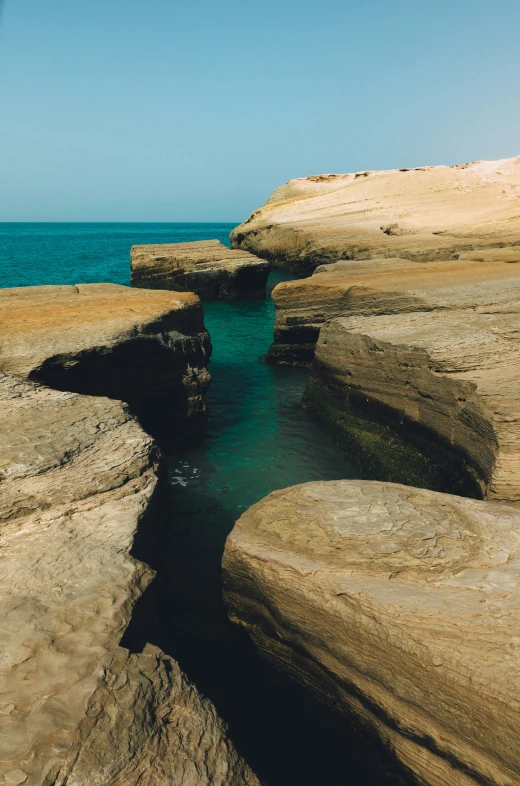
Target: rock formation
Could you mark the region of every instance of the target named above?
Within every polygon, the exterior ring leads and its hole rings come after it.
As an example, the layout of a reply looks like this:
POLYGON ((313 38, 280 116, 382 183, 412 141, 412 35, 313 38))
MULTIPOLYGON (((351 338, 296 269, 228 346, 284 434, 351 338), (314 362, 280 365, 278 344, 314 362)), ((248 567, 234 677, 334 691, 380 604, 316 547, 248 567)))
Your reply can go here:
POLYGON ((518 205, 520 193, 520 157, 498 161, 483 161, 451 167, 441 166, 385 171, 371 171, 340 175, 322 175, 296 179, 276 190, 263 207, 256 211, 231 234, 232 245, 272 261, 275 265, 297 273, 308 273, 321 264, 339 260, 384 257, 401 257, 418 260, 448 259, 455 253, 501 246, 518 249, 520 243, 518 205))
POLYGON ((399 259, 376 259, 361 261, 345 261, 319 267, 309 278, 280 283, 273 291, 272 295, 276 308, 274 342, 269 351, 269 360, 274 363, 309 364, 314 356, 314 349, 321 327, 335 317, 348 315, 393 314, 402 312, 442 310, 464 307, 469 308, 505 304, 514 299, 519 291, 520 271, 520 247, 517 252, 506 249, 489 250, 484 253, 468 252, 451 261, 420 263, 399 259))
POLYGON ((470 258, 436 263, 417 263, 404 260, 380 260, 343 262, 319 268, 311 278, 279 285, 275 291, 278 312, 271 357, 288 361, 308 360, 314 353, 313 341, 319 333, 305 404, 324 420, 370 476, 508 501, 520 500, 520 336, 517 325, 520 311, 520 265, 512 264, 507 251, 485 252, 486 262, 470 258))
POLYGON ((225 594, 231 618, 250 633, 260 653, 348 716, 353 717, 378 736, 419 783, 434 786, 516 786, 520 785, 519 712, 520 670, 517 662, 520 637, 520 511, 510 506, 472 500, 399 485, 362 481, 309 483, 273 493, 244 513, 227 540, 224 562, 225 594))
POLYGON ((283 186, 233 234, 233 242, 296 272, 316 271, 308 279, 280 284, 272 293, 277 309, 275 340, 269 354, 271 362, 313 364, 303 403, 323 421, 369 476, 433 489, 364 481, 313 483, 273 493, 244 514, 229 537, 223 562, 230 618, 248 630, 261 653, 321 697, 374 732, 418 782, 429 786, 520 786, 520 761, 516 739, 518 732, 519 550, 520 508, 520 484, 520 219, 516 205, 520 191, 520 158, 461 166, 308 178, 283 186), (442 491, 482 498, 488 501, 445 495, 442 491))
POLYGON ((204 413, 202 395, 209 378, 205 367, 210 347, 198 299, 194 295, 136 291, 109 285, 70 287, 41 287, 0 291, 0 399, 4 418, 0 443, 1 591, 2 658, 0 664, 0 781, 31 786, 82 786, 192 784, 235 786, 259 783, 235 751, 212 705, 200 696, 169 657, 152 646, 134 654, 118 645, 129 622, 135 603, 153 577, 153 572, 131 555, 136 534, 146 529, 151 538, 157 526, 159 450, 118 397, 141 405, 147 396, 170 391, 178 408, 176 424, 198 424, 204 413), (68 381, 76 392, 65 392, 68 381))
POLYGON ((178 243, 134 246, 131 251, 132 286, 150 289, 185 290, 194 292, 204 299, 264 298, 270 264, 248 252, 230 249, 217 240, 178 243))
POLYGON ((113 284, 88 284, 77 286, 27 287, 0 290, 0 370, 43 382, 50 387, 95 395, 104 395, 128 402, 150 432, 160 424, 161 430, 173 432, 179 440, 188 426, 191 439, 204 428, 206 414, 203 394, 209 382, 206 366, 211 347, 208 334, 204 327, 201 301, 191 293, 144 292, 113 284))

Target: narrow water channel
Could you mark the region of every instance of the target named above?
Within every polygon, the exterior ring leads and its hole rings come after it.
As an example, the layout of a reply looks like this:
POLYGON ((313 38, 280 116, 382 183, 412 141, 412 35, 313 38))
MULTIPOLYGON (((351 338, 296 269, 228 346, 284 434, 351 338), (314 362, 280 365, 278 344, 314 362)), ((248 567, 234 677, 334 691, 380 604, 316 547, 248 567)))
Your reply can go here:
MULTIPOLYGON (((391 767, 354 731, 338 727, 337 720, 300 689, 258 659, 246 635, 227 621, 221 598, 221 559, 226 537, 242 511, 275 489, 307 481, 360 477, 358 471, 339 451, 331 439, 299 405, 309 373, 305 369, 267 366, 264 358, 272 338, 274 307, 270 297, 265 301, 205 303, 205 323, 210 332, 214 349, 210 367, 213 382, 207 400, 209 411, 208 432, 202 444, 171 456, 169 471, 169 517, 162 537, 155 592, 160 611, 156 644, 175 658, 203 693, 211 698, 228 724, 232 740, 266 786, 388 786, 402 783, 391 767)), ((290 276, 270 275, 269 292, 276 283, 290 276)))

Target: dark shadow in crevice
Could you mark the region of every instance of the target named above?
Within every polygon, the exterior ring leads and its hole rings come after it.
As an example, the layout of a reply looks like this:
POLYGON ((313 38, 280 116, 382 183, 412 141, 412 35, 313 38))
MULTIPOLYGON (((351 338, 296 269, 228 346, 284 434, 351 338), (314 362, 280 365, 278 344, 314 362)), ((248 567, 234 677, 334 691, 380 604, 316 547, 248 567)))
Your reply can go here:
POLYGON ((320 371, 316 359, 302 403, 310 414, 330 432, 343 452, 354 460, 365 477, 477 499, 483 499, 489 484, 489 470, 494 465, 493 436, 486 443, 482 440, 482 453, 480 462, 424 424, 410 420, 401 412, 365 394, 336 383, 320 371))
POLYGON ((202 436, 206 421, 205 411, 189 412, 187 393, 182 379, 185 372, 186 358, 182 350, 176 351, 155 337, 140 336, 113 347, 101 347, 80 352, 73 355, 57 355, 48 359, 37 369, 31 373, 30 378, 54 389, 94 396, 102 396, 126 402, 146 432, 154 437, 163 450, 170 451, 173 446, 181 445, 189 439, 190 443, 202 436))
POLYGON ((177 660, 183 670, 203 694, 210 698, 228 725, 231 739, 248 763, 267 786, 315 786, 322 783, 332 786, 404 786, 396 762, 381 746, 368 739, 331 709, 322 705, 307 691, 260 659, 247 634, 228 621, 222 599, 221 561, 226 536, 235 523, 211 493, 202 499, 188 488, 170 486, 163 489, 161 498, 162 526, 156 554, 151 556, 145 535, 136 540, 132 555, 148 562, 157 572, 157 578, 137 604, 131 623, 120 643, 133 651, 140 651, 148 640, 177 660))

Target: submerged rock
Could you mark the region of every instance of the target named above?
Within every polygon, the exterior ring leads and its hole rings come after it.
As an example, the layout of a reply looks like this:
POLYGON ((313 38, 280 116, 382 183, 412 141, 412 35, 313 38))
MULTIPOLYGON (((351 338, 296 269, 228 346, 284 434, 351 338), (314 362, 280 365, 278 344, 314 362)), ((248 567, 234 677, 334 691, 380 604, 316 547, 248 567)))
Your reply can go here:
POLYGON ((519 712, 520 669, 517 650, 520 639, 520 511, 510 506, 478 501, 398 485, 364 481, 335 481, 306 484, 275 492, 248 510, 239 520, 227 541, 224 559, 225 596, 231 619, 249 632, 262 655, 335 707, 374 733, 418 781, 429 786, 520 785, 519 712))
POLYGON ((202 394, 209 379, 205 366, 210 347, 196 296, 133 291, 123 287, 92 285, 73 287, 44 287, 0 291, 0 400, 3 414, 0 444, 0 507, 2 563, 0 574, 0 624, 2 631, 2 656, 0 662, 0 780, 30 786, 65 785, 158 784, 257 784, 256 778, 237 755, 212 705, 200 696, 171 659, 153 647, 132 654, 119 646, 136 602, 152 579, 154 571, 131 555, 138 531, 153 541, 159 514, 159 450, 117 396, 134 403, 159 392, 172 394, 177 425, 196 426, 204 412, 202 394), (59 389, 70 382, 76 392, 54 389, 32 380, 41 380, 59 389))
POLYGON ((131 251, 132 286, 150 289, 185 290, 194 292, 204 299, 264 298, 270 264, 248 252, 230 249, 217 240, 178 243, 134 246, 131 251))
POLYGON ((277 189, 265 204, 231 233, 232 245, 271 260, 277 266, 301 274, 308 273, 321 264, 344 259, 363 259, 379 257, 402 257, 419 260, 449 259, 455 253, 500 246, 510 248, 516 261, 520 260, 520 221, 517 205, 520 192, 520 157, 495 161, 482 161, 450 167, 441 166, 335 175, 322 175, 296 179, 277 189))

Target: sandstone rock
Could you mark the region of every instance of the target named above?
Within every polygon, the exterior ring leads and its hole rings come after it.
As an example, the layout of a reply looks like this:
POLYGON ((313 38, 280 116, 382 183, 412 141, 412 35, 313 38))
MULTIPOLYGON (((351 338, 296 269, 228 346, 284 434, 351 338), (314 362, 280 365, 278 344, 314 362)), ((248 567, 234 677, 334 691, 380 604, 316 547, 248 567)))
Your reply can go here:
POLYGON ((150 289, 186 290, 195 292, 203 298, 264 298, 267 279, 269 272, 269 263, 247 252, 230 249, 217 240, 180 243, 133 246, 131 252, 132 286, 150 289))
POLYGON ((130 783, 182 786, 189 784, 204 786, 259 786, 258 781, 230 743, 224 725, 211 702, 204 698, 186 678, 176 662, 151 645, 147 645, 142 654, 130 654, 120 647, 91 701, 84 721, 69 753, 65 773, 57 782, 73 786, 124 786, 130 783))
POLYGON ((322 328, 305 397, 306 405, 328 424, 371 476, 507 501, 520 501, 520 333, 517 326, 520 312, 520 268, 505 263, 477 263, 469 270, 464 263, 425 265, 412 272, 399 263, 387 262, 378 265, 378 272, 347 271, 357 263, 344 263, 339 266, 350 285, 341 287, 332 266, 330 273, 315 275, 310 280, 329 281, 346 316, 335 318, 322 328))
POLYGON ((42 382, 55 388, 126 400, 140 417, 144 417, 147 430, 153 432, 158 422, 180 439, 188 426, 191 436, 203 429, 207 412, 202 395, 210 382, 206 367, 211 348, 208 334, 204 326, 200 300, 193 294, 138 290, 111 284, 89 284, 74 286, 50 286, 0 289, 0 370, 42 382))
POLYGON ((502 246, 508 248, 512 261, 520 261, 520 219, 517 206, 520 193, 520 157, 496 161, 483 161, 451 167, 442 166, 336 175, 325 175, 293 180, 275 191, 263 207, 256 211, 231 234, 232 245, 271 260, 275 265, 299 273, 308 273, 318 265, 342 259, 357 259, 381 257, 401 257, 420 260, 448 259, 455 253, 502 246))
POLYGON ((152 578, 153 571, 130 555, 137 532, 146 529, 150 539, 157 527, 159 450, 117 396, 133 401, 157 390, 176 394, 185 405, 179 420, 198 419, 203 407, 202 393, 208 379, 205 367, 209 346, 196 296, 133 291, 123 287, 96 286, 7 290, 0 292, 0 400, 3 415, 0 444, 0 544, 3 556, 0 577, 0 624, 2 644, 0 663, 0 781, 30 786, 136 784, 255 784, 257 780, 237 755, 213 707, 188 683, 173 660, 154 648, 132 654, 118 646, 132 614, 133 606, 152 578), (84 393, 107 392, 113 399, 49 388, 26 378, 42 379, 61 388, 69 382, 84 393))
POLYGON ((0 700, 3 708, 12 708, 0 717, 0 775, 19 769, 27 774, 28 785, 52 783, 76 734, 90 698, 112 658, 135 601, 153 575, 146 566, 135 562, 129 555, 137 525, 143 520, 156 485, 155 461, 152 443, 119 402, 51 390, 1 375, 0 398, 4 415, 0 445, 0 498, 2 562, 0 577, 0 616, 2 631, 2 661, 0 669, 0 700))
POLYGON ((518 653, 520 638, 520 512, 512 507, 379 482, 339 481, 306 484, 275 492, 248 510, 241 518, 228 538, 224 559, 225 595, 231 618, 250 633, 261 654, 318 694, 321 698, 372 730, 420 783, 430 786, 515 786, 520 783, 519 710, 520 671, 518 653))
POLYGON ((274 342, 269 351, 269 361, 277 363, 308 364, 312 361, 315 346, 321 326, 336 317, 346 315, 379 314, 395 314, 404 312, 442 310, 464 307, 470 308, 506 304, 520 294, 520 266, 507 264, 508 259, 502 259, 497 251, 478 254, 468 254, 457 260, 439 262, 419 263, 401 259, 381 259, 366 261, 346 261, 319 267, 309 278, 281 283, 273 291, 272 296, 277 310, 274 331, 274 342), (476 258, 484 256, 484 262, 476 258))

